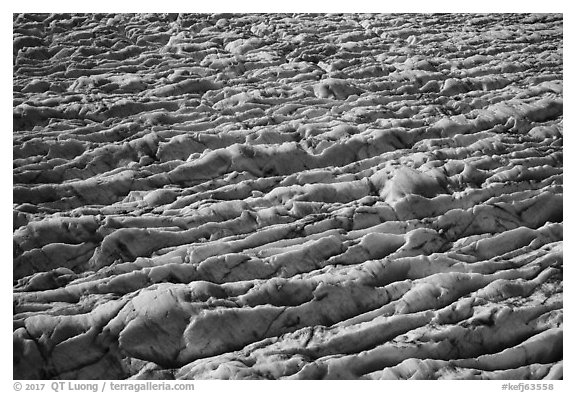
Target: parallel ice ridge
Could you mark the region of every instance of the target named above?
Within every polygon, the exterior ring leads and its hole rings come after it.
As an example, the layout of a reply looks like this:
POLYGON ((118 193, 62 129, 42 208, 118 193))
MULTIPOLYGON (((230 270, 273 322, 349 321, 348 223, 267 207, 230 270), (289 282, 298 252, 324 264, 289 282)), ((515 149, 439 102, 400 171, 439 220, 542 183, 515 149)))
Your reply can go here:
POLYGON ((13 179, 14 378, 283 379, 361 378, 562 379, 563 121, 562 16, 514 14, 480 15, 232 15, 29 15, 14 16, 13 179))

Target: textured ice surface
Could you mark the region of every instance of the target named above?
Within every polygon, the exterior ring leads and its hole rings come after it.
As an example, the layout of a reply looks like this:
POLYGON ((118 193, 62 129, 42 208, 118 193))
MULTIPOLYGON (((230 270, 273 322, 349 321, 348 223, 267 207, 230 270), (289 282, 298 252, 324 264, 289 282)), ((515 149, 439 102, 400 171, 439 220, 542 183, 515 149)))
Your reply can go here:
POLYGON ((561 15, 494 14, 480 15, 319 15, 31 14, 14 16, 13 143, 13 182, 14 378, 280 379, 365 378, 562 379, 563 121, 563 24, 561 15))

